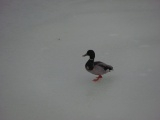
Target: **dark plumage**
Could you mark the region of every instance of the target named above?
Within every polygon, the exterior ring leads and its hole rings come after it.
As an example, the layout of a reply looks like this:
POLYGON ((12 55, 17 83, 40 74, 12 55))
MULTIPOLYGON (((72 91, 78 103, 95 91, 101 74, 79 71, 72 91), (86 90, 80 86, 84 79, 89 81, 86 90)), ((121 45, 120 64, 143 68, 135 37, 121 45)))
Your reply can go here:
POLYGON ((95 79, 92 81, 97 81, 101 78, 103 77, 101 75, 105 74, 111 71, 112 69, 113 71, 113 67, 110 65, 108 65, 100 61, 95 61, 94 63, 95 53, 93 50, 88 50, 86 54, 84 55, 83 56, 83 57, 88 56, 90 57, 86 64, 85 65, 86 70, 91 73, 96 75, 100 75, 95 79))

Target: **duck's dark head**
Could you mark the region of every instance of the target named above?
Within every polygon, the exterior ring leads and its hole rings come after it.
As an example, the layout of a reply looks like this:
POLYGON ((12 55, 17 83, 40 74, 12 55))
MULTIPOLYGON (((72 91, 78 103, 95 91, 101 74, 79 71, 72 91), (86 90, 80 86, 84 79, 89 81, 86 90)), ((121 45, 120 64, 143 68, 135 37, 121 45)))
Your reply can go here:
POLYGON ((90 56, 90 59, 94 59, 95 57, 95 52, 92 50, 88 50, 86 54, 84 55, 83 56, 83 57, 88 56, 90 56))

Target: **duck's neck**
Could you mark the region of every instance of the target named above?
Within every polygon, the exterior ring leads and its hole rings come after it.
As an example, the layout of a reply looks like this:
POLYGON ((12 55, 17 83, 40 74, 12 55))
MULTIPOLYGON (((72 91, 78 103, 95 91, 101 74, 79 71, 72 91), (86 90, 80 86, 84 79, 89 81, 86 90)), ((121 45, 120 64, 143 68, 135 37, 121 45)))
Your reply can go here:
POLYGON ((93 61, 95 60, 90 58, 89 61, 93 61))
POLYGON ((94 59, 91 59, 91 58, 87 61, 86 65, 85 65, 88 70, 92 70, 94 66, 94 59))
POLYGON ((88 61, 88 62, 93 63, 94 63, 94 60, 95 56, 90 56, 89 60, 88 61))
POLYGON ((89 56, 91 58, 88 60, 94 60, 95 56, 94 54, 89 56))

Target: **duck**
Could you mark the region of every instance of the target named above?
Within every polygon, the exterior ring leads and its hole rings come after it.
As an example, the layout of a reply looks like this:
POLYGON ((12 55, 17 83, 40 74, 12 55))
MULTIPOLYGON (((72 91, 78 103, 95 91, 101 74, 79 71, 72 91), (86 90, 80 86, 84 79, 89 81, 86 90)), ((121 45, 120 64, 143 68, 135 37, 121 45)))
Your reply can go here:
POLYGON ((110 65, 108 65, 100 61, 94 61, 95 57, 95 52, 92 50, 88 50, 86 54, 82 55, 83 57, 88 56, 89 56, 89 60, 86 62, 85 67, 87 71, 95 75, 98 75, 98 77, 92 80, 95 81, 99 81, 102 77, 103 79, 102 75, 112 71, 113 69, 114 68, 110 65))

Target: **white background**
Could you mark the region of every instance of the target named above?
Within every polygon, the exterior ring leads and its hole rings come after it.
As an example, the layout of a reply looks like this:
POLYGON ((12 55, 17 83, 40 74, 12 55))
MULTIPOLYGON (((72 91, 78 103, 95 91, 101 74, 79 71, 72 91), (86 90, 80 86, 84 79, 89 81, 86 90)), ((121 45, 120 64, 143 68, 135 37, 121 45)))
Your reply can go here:
POLYGON ((160 120, 160 0, 12 0, 1 0, 0 5, 0 119, 3 120, 160 120), (88 59, 88 57, 83 58, 82 55, 86 53, 88 49, 93 49, 96 54, 95 60, 99 60, 111 65, 114 67, 114 71, 103 76, 102 80, 96 83, 92 81, 96 76, 91 74, 86 71, 84 66, 88 59))

